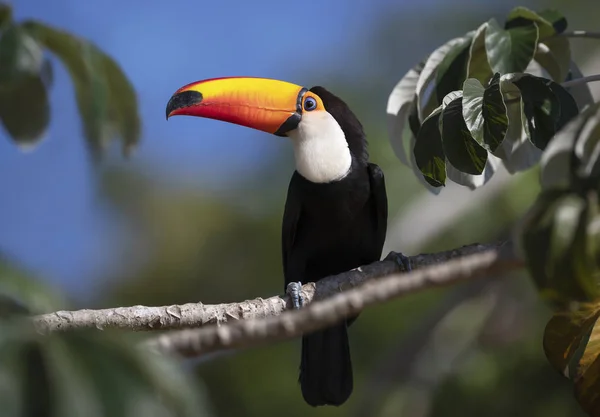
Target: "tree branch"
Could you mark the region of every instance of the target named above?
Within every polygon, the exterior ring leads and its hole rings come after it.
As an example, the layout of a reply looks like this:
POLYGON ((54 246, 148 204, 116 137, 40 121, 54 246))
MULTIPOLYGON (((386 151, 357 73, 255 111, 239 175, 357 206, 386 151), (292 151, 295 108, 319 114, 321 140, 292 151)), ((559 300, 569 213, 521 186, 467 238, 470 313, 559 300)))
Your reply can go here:
MULTIPOLYGON (((299 310, 284 312, 276 317, 266 317, 234 322, 224 326, 211 326, 200 329, 188 329, 167 333, 147 341, 146 346, 159 352, 171 354, 178 354, 185 357, 197 357, 214 351, 235 348, 245 348, 269 342, 291 338, 327 327, 347 317, 358 313, 366 307, 426 289, 451 285, 463 281, 517 269, 523 266, 523 262, 515 256, 510 245, 503 251, 498 245, 488 246, 474 245, 461 249, 471 253, 465 256, 459 256, 463 253, 460 249, 435 255, 423 255, 412 258, 416 260, 420 259, 430 265, 409 273, 395 273, 343 292, 299 310), (440 256, 445 259, 459 257, 437 265, 426 260, 440 256)), ((376 271, 387 272, 392 268, 388 261, 382 261, 363 268, 327 278, 327 282, 322 285, 320 280, 316 287, 318 292, 321 288, 336 289, 343 283, 360 284, 370 278, 381 277, 376 271)), ((302 288, 309 295, 314 284, 307 284, 302 288)))
MULTIPOLYGON (((38 332, 64 331, 87 328, 95 328, 99 329, 116 328, 134 330, 161 330, 204 326, 208 324, 221 324, 234 320, 247 320, 279 315, 292 307, 288 296, 278 295, 266 299, 258 298, 237 303, 206 305, 199 302, 186 304, 156 307, 137 306, 95 310, 60 311, 33 317, 38 332)), ((343 290, 358 286, 369 280, 400 272, 400 266, 394 260, 383 260, 337 275, 328 277, 315 284, 311 283, 304 285, 302 289, 304 298, 307 303, 317 299, 326 298, 343 290)), ((409 258, 414 269, 445 262, 450 259, 492 249, 498 249, 501 244, 487 245, 475 244, 448 251, 434 254, 422 254, 409 258)))

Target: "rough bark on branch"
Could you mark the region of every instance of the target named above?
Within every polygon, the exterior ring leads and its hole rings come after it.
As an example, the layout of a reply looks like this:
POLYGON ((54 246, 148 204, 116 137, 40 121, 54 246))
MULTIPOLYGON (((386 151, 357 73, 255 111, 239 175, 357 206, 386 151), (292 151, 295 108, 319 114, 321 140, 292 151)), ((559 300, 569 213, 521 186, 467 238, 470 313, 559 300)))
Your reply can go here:
MULTIPOLYGON (((379 279, 364 283, 365 276, 380 277, 371 271, 387 272, 394 267, 386 261, 328 278, 328 282, 322 285, 323 289, 339 288, 341 283, 351 283, 355 285, 360 281, 364 285, 333 295, 329 299, 314 303, 300 310, 284 312, 276 317, 253 318, 248 320, 233 322, 223 326, 211 326, 199 329, 187 329, 167 333, 146 342, 147 346, 161 353, 176 354, 187 357, 196 357, 219 350, 235 348, 245 348, 269 342, 296 337, 334 324, 344 318, 358 313, 366 307, 408 294, 430 288, 451 285, 462 281, 514 270, 523 266, 523 262, 514 255, 511 247, 502 252, 498 245, 488 246, 474 245, 469 247, 461 248, 472 254, 460 256, 462 249, 443 253, 443 260, 458 257, 436 265, 435 262, 427 262, 427 266, 409 273, 393 273, 379 279)), ((429 259, 432 255, 422 255, 414 261, 429 259)), ((311 294, 311 284, 305 285, 307 294, 311 294)), ((317 285, 317 290, 321 288, 320 281, 317 285)))
MULTIPOLYGON (((292 307, 288 295, 278 295, 266 299, 258 298, 237 303, 207 305, 200 302, 159 307, 135 306, 96 310, 61 311, 37 316, 33 318, 36 327, 41 333, 89 328, 105 329, 112 328, 135 330, 160 330, 195 327, 199 327, 209 324, 221 324, 234 320, 258 319, 279 315, 292 307)), ((328 297, 339 292, 362 284, 369 280, 400 272, 400 266, 394 260, 382 260, 347 272, 325 278, 316 283, 309 283, 302 287, 305 303, 328 297)), ((475 244, 447 251, 433 254, 423 254, 410 257, 411 266, 415 269, 444 262, 451 259, 489 250, 498 249, 502 244, 483 245, 475 244)))

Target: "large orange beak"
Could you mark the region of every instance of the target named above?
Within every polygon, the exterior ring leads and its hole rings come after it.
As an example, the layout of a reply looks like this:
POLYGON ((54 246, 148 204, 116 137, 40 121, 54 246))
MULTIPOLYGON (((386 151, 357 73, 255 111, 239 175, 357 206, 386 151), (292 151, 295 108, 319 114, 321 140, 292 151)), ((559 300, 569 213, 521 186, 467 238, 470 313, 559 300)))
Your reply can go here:
POLYGON ((189 84, 177 90, 168 102, 166 110, 167 120, 170 116, 179 115, 194 116, 215 119, 252 128, 285 137, 286 132, 295 129, 301 120, 302 108, 302 99, 308 89, 291 83, 271 79, 247 77, 228 77, 203 80, 189 84))

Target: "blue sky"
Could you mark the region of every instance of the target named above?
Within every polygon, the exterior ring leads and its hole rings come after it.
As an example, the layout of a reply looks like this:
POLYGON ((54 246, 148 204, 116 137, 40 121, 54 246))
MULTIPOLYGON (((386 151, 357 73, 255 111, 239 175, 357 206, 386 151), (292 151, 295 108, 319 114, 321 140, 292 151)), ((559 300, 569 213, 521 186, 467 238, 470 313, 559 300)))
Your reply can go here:
MULTIPOLYGON (((253 169, 270 153, 279 149, 272 138, 233 125, 190 118, 178 118, 165 122, 164 111, 167 100, 178 87, 192 81, 216 76, 249 75, 283 79, 308 86, 319 84, 320 79, 305 79, 303 74, 320 74, 325 79, 332 77, 351 51, 350 44, 362 45, 383 15, 397 10, 423 17, 421 12, 436 4, 437 0, 352 0, 307 0, 300 2, 274 0, 252 1, 197 1, 152 2, 144 1, 21 0, 14 2, 16 18, 38 19, 93 41, 118 62, 131 80, 138 92, 144 131, 140 146, 132 161, 143 162, 145 167, 187 178, 198 178, 199 183, 216 185, 228 176, 235 178, 253 169)), ((88 165, 70 80, 61 65, 55 65, 55 83, 51 92, 52 122, 46 139, 35 152, 23 153, 11 144, 4 131, 0 129, 0 192, 3 197, 0 207, 0 249, 71 292, 85 290, 88 281, 99 275, 110 255, 108 240, 116 226, 99 207, 93 172, 88 165)))

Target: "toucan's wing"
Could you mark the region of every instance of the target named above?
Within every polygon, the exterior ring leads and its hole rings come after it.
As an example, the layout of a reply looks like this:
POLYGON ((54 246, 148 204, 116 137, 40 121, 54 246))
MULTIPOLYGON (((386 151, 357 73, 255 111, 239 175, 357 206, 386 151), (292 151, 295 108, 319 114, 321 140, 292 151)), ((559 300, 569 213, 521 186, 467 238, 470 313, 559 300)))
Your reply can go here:
POLYGON ((302 202, 297 193, 297 187, 293 187, 294 179, 294 174, 288 188, 288 193, 285 205, 282 226, 282 253, 283 269, 285 280, 285 285, 286 289, 289 282, 297 282, 301 280, 302 271, 300 271, 291 264, 290 260, 297 234, 298 225, 300 224, 302 215, 302 202))
POLYGON ((372 245, 372 249, 377 252, 375 259, 380 259, 382 249, 386 239, 388 212, 388 206, 384 175, 380 167, 374 163, 369 163, 368 168, 370 184, 370 201, 372 209, 371 214, 371 221, 375 231, 375 240, 372 245))

